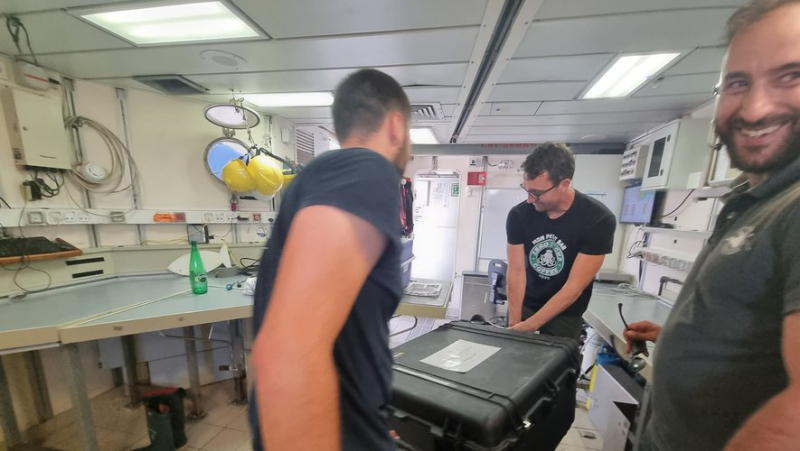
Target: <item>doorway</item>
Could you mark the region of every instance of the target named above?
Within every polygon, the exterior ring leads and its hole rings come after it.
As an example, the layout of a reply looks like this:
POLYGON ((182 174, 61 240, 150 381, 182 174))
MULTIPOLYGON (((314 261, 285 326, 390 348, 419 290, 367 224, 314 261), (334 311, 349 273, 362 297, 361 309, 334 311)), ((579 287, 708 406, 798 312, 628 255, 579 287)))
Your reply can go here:
POLYGON ((460 194, 460 177, 458 172, 449 170, 422 170, 414 174, 415 199, 414 204, 414 241, 413 250, 415 257, 411 271, 411 277, 415 279, 453 280, 455 271, 460 194))

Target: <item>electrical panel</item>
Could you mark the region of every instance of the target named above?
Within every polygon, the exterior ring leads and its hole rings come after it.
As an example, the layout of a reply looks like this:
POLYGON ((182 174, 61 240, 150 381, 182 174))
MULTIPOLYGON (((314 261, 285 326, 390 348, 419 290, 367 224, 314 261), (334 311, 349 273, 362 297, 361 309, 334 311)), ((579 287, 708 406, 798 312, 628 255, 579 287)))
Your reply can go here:
POLYGON ((71 148, 69 136, 65 129, 60 99, 48 97, 10 88, 1 88, 0 94, 14 159, 17 165, 68 170, 72 168, 71 148))

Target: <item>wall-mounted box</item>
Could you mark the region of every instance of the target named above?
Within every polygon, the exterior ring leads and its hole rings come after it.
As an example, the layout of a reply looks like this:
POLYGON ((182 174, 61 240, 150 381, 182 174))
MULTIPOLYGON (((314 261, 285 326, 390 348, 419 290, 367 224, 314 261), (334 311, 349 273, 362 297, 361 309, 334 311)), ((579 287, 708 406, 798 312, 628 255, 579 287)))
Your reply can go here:
POLYGON ((64 122, 61 100, 10 88, 1 88, 0 95, 14 159, 16 165, 68 170, 72 168, 71 146, 68 134, 64 127, 64 122))
POLYGON ((654 130, 649 134, 650 138, 649 151, 641 185, 641 190, 672 189, 687 189, 690 174, 706 170, 711 153, 709 142, 710 126, 710 121, 703 119, 681 119, 669 123, 654 130))

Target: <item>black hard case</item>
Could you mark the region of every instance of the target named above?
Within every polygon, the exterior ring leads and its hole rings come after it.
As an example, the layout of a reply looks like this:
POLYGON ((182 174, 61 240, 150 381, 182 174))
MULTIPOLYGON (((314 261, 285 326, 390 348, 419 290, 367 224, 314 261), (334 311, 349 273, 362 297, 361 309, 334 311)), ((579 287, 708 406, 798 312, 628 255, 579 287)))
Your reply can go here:
POLYGON ((555 450, 574 420, 576 380, 580 363, 578 345, 574 340, 508 330, 489 325, 455 321, 393 349, 394 360, 390 426, 400 437, 398 444, 401 449, 441 451, 450 450, 555 450), (467 373, 452 372, 426 364, 420 361, 460 339, 501 348, 498 352, 467 373))

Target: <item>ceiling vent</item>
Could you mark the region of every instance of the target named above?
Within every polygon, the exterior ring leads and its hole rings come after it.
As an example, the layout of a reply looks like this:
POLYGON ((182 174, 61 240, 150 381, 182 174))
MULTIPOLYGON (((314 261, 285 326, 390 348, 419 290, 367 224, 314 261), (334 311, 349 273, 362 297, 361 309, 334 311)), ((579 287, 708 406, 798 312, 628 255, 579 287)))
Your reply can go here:
POLYGON ((134 76, 133 79, 150 87, 166 94, 175 95, 207 94, 207 90, 201 86, 179 75, 157 75, 153 76, 134 76))
POLYGON ((416 123, 427 122, 445 122, 446 119, 440 103, 426 103, 424 104, 411 104, 411 114, 412 122, 416 123))

